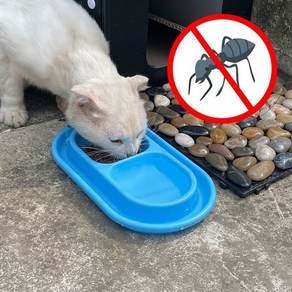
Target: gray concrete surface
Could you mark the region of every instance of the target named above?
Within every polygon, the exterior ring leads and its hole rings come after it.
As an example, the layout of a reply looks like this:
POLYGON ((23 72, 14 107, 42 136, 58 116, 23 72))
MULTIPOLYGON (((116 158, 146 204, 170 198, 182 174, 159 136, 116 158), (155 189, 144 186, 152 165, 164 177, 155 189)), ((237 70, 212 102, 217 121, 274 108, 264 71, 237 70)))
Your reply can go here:
POLYGON ((281 70, 292 76, 292 44, 291 40, 292 30, 292 9, 291 0, 253 0, 253 7, 252 16, 251 20, 261 28, 269 38, 275 50, 277 57, 278 65, 281 70))
POLYGON ((272 291, 283 292, 292 291, 292 176, 273 184, 267 191, 242 199, 216 185, 217 191, 217 201, 213 212, 199 225, 175 234, 154 236, 135 233, 121 227, 106 217, 53 161, 51 155, 51 145, 53 137, 64 127, 65 123, 57 120, 59 113, 54 105, 54 101, 51 97, 48 105, 31 112, 31 119, 38 122, 22 128, 11 130, 2 129, 0 136, 0 292, 29 291, 75 291, 93 292, 110 291, 187 291, 194 292, 215 291, 234 292, 245 291, 268 292, 272 291))

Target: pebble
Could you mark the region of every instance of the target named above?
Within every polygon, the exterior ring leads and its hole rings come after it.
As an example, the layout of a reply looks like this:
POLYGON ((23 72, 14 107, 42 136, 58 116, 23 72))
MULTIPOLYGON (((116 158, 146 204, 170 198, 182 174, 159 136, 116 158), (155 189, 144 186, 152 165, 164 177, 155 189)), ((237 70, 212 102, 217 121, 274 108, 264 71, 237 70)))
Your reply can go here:
POLYGON ((288 123, 292 122, 292 115, 278 114, 276 118, 277 121, 284 123, 288 123))
POLYGON ((188 113, 183 115, 183 119, 190 125, 195 125, 202 126, 204 125, 204 121, 188 113))
POLYGON ((257 122, 257 118, 253 116, 251 116, 237 123, 241 129, 248 128, 246 127, 251 127, 255 126, 255 125, 257 122))
POLYGON ((273 140, 268 144, 271 147, 278 153, 287 152, 291 146, 292 145, 292 141, 288 138, 284 137, 280 137, 280 138, 273 140))
POLYGON ((194 145, 194 141, 193 138, 186 134, 182 133, 179 133, 175 135, 175 139, 176 143, 183 147, 189 148, 190 147, 194 145))
POLYGON ((257 159, 253 156, 246 156, 244 157, 237 158, 233 161, 233 165, 237 167, 243 171, 247 171, 249 169, 257 163, 257 159))
POLYGON ((263 107, 260 111, 260 115, 259 115, 261 119, 265 121, 270 120, 274 120, 276 119, 276 115, 272 110, 264 108, 263 107))
POLYGON ((270 127, 267 132, 266 135, 272 140, 276 139, 280 137, 289 137, 291 136, 291 132, 288 131, 278 127, 270 127))
POLYGON ((250 178, 240 169, 235 166, 231 165, 230 165, 227 170, 226 173, 228 179, 235 184, 241 187, 247 188, 251 186, 252 182, 250 178))
POLYGON ((211 138, 202 136, 200 138, 199 136, 196 140, 196 143, 199 144, 206 146, 207 146, 213 143, 213 140, 211 138))
POLYGON ((205 159, 216 169, 223 172, 227 170, 228 166, 227 161, 223 156, 217 153, 210 153, 205 156, 205 159))
POLYGON ((275 104, 281 104, 284 99, 284 96, 277 94, 272 94, 267 101, 267 103, 269 106, 273 106, 275 104))
POLYGON ((256 125, 259 129, 260 128, 265 131, 269 129, 271 127, 277 127, 282 128, 284 125, 285 124, 276 120, 269 120, 265 121, 261 120, 256 123, 256 125))
POLYGON ((168 91, 170 92, 167 92, 166 96, 170 99, 174 99, 175 97, 172 91, 168 91))
POLYGON ((171 90, 170 85, 171 84, 167 83, 163 85, 162 88, 166 91, 170 91, 171 90))
POLYGON ((221 125, 221 129, 225 131, 225 132, 228 137, 234 137, 232 136, 240 135, 242 131, 241 130, 241 129, 238 125, 234 123, 235 124, 223 124, 221 125))
POLYGON ((189 113, 180 105, 175 105, 171 104, 170 103, 169 108, 181 114, 184 114, 189 113))
POLYGON ((268 160, 273 160, 276 155, 276 153, 274 149, 267 145, 262 145, 258 147, 257 147, 255 151, 255 155, 256 157, 259 161, 268 160))
POLYGON ((141 99, 145 101, 149 101, 149 96, 144 92, 139 92, 139 95, 141 99))
POLYGON ((265 179, 271 175, 274 172, 275 168, 275 163, 274 165, 273 161, 267 160, 266 161, 262 161, 256 164, 250 168, 247 172, 248 177, 249 177, 254 181, 261 181, 265 179))
POLYGON ((188 148, 189 153, 194 156, 197 157, 204 157, 209 153, 209 149, 205 146, 200 144, 194 144, 194 145, 188 148))
POLYGON ((277 94, 281 94, 282 95, 286 93, 287 91, 287 89, 280 83, 276 83, 273 90, 273 93, 277 94))
POLYGON ((270 138, 269 138, 266 136, 261 136, 263 137, 258 137, 254 138, 249 141, 249 145, 254 151, 258 146, 262 145, 266 145, 270 142, 270 138))
POLYGON ((147 117, 149 125, 153 126, 157 126, 162 123, 164 122, 164 117, 159 114, 155 112, 147 112, 147 117))
POLYGON ((287 153, 283 153, 277 154, 274 160, 274 162, 277 167, 278 168, 284 170, 292 168, 292 153, 288 152, 287 153))
POLYGON ((220 128, 220 124, 206 122, 204 123, 204 127, 205 127, 210 131, 211 131, 216 128, 220 128))
POLYGON ((158 130, 159 131, 164 134, 168 136, 174 137, 179 132, 177 128, 172 125, 168 123, 163 123, 159 125, 158 130))
POLYGON ((163 106, 160 106, 156 108, 156 112, 158 113, 167 119, 171 119, 176 117, 180 117, 180 115, 176 112, 172 110, 167 107, 163 106))
POLYGON ((290 80, 291 88, 289 88, 289 90, 285 93, 285 97, 288 99, 292 99, 292 83, 290 80))
POLYGON ((157 86, 153 86, 155 87, 151 87, 147 89, 146 88, 146 92, 148 96, 154 97, 154 96, 159 94, 164 95, 166 94, 166 90, 161 87, 157 86))
POLYGON ((171 102, 171 104, 175 105, 179 105, 180 104, 177 99, 172 99, 171 102))
POLYGON ((285 127, 284 128, 289 131, 292 132, 292 122, 290 123, 285 124, 285 127))
POLYGON ((184 126, 179 129, 179 132, 184 133, 193 137, 203 136, 207 136, 209 135, 209 131, 204 127, 200 126, 184 126))
MULTIPOLYGON (((290 114, 290 110, 289 108, 284 106, 285 105, 278 104, 274 104, 276 105, 273 105, 271 109, 276 115, 279 114, 290 114)), ((287 98, 286 100, 288 100, 287 98)))
POLYGON ((245 147, 247 144, 247 138, 242 135, 238 135, 230 138, 226 141, 225 141, 224 145, 228 148, 231 149, 233 149, 237 147, 245 147))
POLYGON ((242 135, 246 137, 249 140, 253 138, 262 136, 264 135, 264 131, 261 129, 257 127, 248 127, 250 128, 246 128, 242 131, 242 135))
POLYGON ((235 157, 242 157, 254 155, 254 150, 250 147, 237 147, 233 149, 232 148, 232 153, 233 153, 235 157))
POLYGON ((289 109, 292 109, 292 98, 290 99, 284 99, 282 103, 282 105, 289 109))
POLYGON ((148 112, 153 111, 154 107, 154 103, 151 101, 145 101, 144 106, 144 107, 147 113, 148 112))
POLYGON ((211 152, 214 152, 220 154, 228 160, 234 160, 234 156, 232 152, 225 146, 221 144, 210 144, 208 147, 211 152))
POLYGON ((177 128, 184 127, 182 126, 187 126, 187 124, 183 118, 181 117, 176 117, 170 120, 171 124, 177 128))
POLYGON ((218 144, 222 144, 227 140, 227 136, 225 132, 220 128, 216 128, 212 130, 211 129, 210 135, 211 139, 215 142, 214 143, 218 144))
POLYGON ((156 107, 163 106, 167 107, 170 103, 170 101, 166 96, 158 94, 159 95, 155 95, 154 99, 154 103, 156 107))

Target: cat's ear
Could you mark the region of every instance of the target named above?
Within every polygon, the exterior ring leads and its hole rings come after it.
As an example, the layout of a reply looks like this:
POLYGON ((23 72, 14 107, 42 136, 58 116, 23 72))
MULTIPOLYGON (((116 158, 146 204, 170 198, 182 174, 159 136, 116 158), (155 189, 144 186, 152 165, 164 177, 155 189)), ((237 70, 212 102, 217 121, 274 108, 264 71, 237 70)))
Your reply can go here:
POLYGON ((92 118, 97 118, 101 116, 104 112, 104 110, 101 102, 100 102, 98 93, 96 89, 92 85, 88 84, 82 84, 80 85, 76 85, 70 90, 76 94, 74 101, 79 108, 88 116, 92 118))
POLYGON ((134 75, 136 76, 128 77, 127 78, 127 79, 131 85, 131 86, 133 89, 134 90, 142 91, 148 88, 148 80, 150 80, 146 77, 141 75, 134 75))

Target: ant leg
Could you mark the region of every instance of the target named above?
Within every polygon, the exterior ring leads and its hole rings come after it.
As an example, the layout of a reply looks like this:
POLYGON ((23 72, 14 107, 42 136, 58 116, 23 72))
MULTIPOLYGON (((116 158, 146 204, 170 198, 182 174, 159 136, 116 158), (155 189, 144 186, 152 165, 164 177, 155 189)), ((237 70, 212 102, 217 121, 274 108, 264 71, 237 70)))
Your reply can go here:
POLYGON ((208 80, 209 84, 210 85, 208 89, 205 93, 200 100, 201 101, 207 94, 211 89, 212 87, 212 83, 209 77, 207 75, 206 79, 208 80))
POLYGON ((188 91, 188 95, 190 95, 190 91, 192 78, 197 74, 195 73, 190 77, 189 82, 188 91))
POLYGON ((228 40, 229 41, 233 39, 229 38, 231 37, 225 36, 222 41, 221 50, 222 52, 223 50, 223 48, 225 44, 225 41, 228 40))
POLYGON ((248 58, 245 59, 248 61, 248 62, 251 75, 254 82, 255 82, 255 80, 252 70, 250 63, 248 58))
MULTIPOLYGON (((229 65, 224 64, 224 65, 226 68, 230 68, 235 67, 236 69, 236 80, 239 87, 238 71, 238 66, 235 64, 229 66, 229 65)), ((225 82, 225 76, 223 82, 223 83, 220 89, 216 95, 217 96, 220 94, 224 86, 225 82)))
POLYGON ((209 59, 209 56, 205 54, 203 54, 200 59, 201 60, 203 60, 205 57, 205 59, 209 59))

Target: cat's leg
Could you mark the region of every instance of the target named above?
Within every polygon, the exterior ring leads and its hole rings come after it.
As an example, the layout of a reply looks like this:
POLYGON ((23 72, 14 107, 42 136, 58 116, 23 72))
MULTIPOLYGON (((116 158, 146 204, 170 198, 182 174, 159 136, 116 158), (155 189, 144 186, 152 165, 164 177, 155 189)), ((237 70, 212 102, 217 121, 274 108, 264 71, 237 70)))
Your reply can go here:
POLYGON ((0 112, 0 121, 9 126, 19 127, 25 124, 28 118, 28 115, 25 107, 23 95, 23 79, 11 65, 8 61, 4 59, 0 60, 0 99, 1 103, 0 112))

